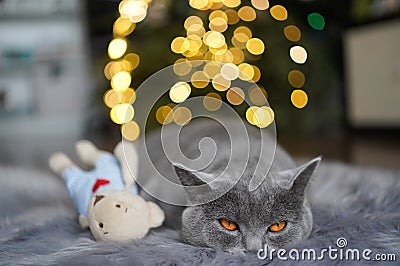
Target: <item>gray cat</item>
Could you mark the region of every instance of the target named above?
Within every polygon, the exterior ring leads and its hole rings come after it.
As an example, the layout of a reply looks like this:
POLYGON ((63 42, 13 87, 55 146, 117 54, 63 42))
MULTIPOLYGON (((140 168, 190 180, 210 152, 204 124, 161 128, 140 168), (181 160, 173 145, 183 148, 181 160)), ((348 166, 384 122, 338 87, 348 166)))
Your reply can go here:
MULTIPOLYGON (((192 171, 190 165, 182 166, 172 158, 167 159, 161 148, 160 134, 154 134, 148 138, 146 147, 152 162, 163 175, 173 182, 180 183, 186 187, 180 191, 169 191, 155 179, 148 178, 156 173, 150 171, 148 167, 143 166, 140 176, 146 176, 145 180, 139 181, 142 186, 153 195, 163 195, 164 201, 167 196, 176 203, 176 198, 182 198, 188 202, 189 206, 181 213, 183 209, 170 204, 160 203, 166 212, 166 224, 173 227, 181 226, 183 240, 194 245, 212 247, 218 247, 228 252, 237 253, 249 250, 260 250, 265 244, 270 248, 281 248, 288 245, 292 245, 308 237, 311 231, 313 222, 310 208, 306 195, 308 183, 320 161, 319 157, 297 168, 287 153, 278 146, 272 164, 260 157, 261 140, 259 131, 252 127, 247 127, 247 131, 249 142, 243 140, 248 137, 227 133, 220 124, 207 121, 191 122, 191 123, 180 132, 179 141, 180 148, 185 156, 195 159, 213 148, 205 146, 200 153, 199 146, 199 141, 206 137, 212 138, 217 146, 217 153, 211 164, 198 171, 192 171), (265 179, 258 188, 253 191, 249 191, 249 184, 259 160, 262 171, 257 173, 265 174, 265 179), (232 143, 237 151, 249 149, 250 154, 243 173, 236 168, 240 165, 239 160, 244 160, 239 153, 229 158, 232 143), (205 203, 201 200, 207 195, 213 193, 226 185, 232 188, 226 193, 215 199, 205 203), (220 176, 216 185, 212 184, 213 177, 220 176), (192 188, 200 185, 204 189, 195 191, 192 188), (236 183, 231 187, 233 179, 236 183), (229 160, 235 162, 229 165, 229 160)), ((176 132, 167 128, 165 132, 164 146, 173 143, 172 139, 176 137, 176 132)), ((272 139, 263 140, 265 145, 275 145, 272 139)))

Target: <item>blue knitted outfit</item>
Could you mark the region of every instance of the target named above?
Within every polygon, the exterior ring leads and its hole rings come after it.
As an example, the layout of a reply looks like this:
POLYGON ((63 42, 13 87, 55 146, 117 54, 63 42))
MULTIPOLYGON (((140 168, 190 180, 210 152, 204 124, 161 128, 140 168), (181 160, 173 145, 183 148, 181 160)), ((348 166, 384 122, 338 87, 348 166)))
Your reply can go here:
MULTIPOLYGON (((87 214, 87 208, 91 198, 98 193, 109 190, 124 190, 125 186, 123 181, 121 167, 116 157, 111 154, 102 155, 96 162, 95 167, 92 171, 84 171, 74 167, 70 167, 64 170, 63 174, 62 174, 65 181, 67 190, 79 214, 86 216, 87 214)), ((136 185, 132 185, 130 192, 134 194, 138 194, 138 189, 136 185)))

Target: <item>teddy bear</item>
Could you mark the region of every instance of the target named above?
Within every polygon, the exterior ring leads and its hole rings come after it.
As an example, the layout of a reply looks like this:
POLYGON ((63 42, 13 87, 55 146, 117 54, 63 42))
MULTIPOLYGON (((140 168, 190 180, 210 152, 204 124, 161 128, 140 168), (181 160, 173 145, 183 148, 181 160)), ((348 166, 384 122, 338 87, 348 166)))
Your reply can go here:
POLYGON ((83 140, 76 143, 76 152, 80 161, 93 168, 89 171, 84 171, 73 162, 65 153, 59 152, 52 155, 49 159, 49 166, 55 173, 63 178, 68 192, 79 215, 78 220, 82 228, 89 228, 96 241, 113 241, 124 242, 145 237, 150 229, 161 226, 165 218, 164 212, 156 203, 144 200, 138 193, 138 188, 134 181, 137 176, 138 155, 133 143, 119 143, 114 150, 114 154, 98 149, 94 144, 87 140, 83 140), (129 160, 135 168, 129 169, 125 158, 124 145, 129 145, 129 160))

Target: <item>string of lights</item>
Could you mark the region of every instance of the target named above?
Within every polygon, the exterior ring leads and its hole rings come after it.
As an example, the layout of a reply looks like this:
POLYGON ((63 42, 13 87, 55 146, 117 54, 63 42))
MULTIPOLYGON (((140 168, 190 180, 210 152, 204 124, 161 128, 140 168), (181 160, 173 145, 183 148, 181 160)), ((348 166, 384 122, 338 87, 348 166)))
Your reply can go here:
MULTIPOLYGON (((175 61, 173 69, 176 75, 184 77, 190 74, 190 82, 179 81, 171 87, 169 93, 170 103, 159 108, 156 112, 156 120, 161 124, 167 124, 173 122, 179 125, 185 125, 191 121, 191 112, 188 108, 175 106, 189 98, 194 89, 202 89, 211 85, 216 92, 208 92, 203 99, 204 108, 210 111, 218 111, 223 103, 220 93, 224 93, 228 102, 233 105, 241 105, 247 95, 252 105, 248 107, 245 116, 249 123, 261 128, 268 127, 275 119, 274 111, 267 105, 267 90, 259 84, 255 87, 245 91, 241 88, 230 86, 235 79, 257 83, 261 77, 261 71, 253 62, 260 60, 268 48, 268 43, 255 35, 247 24, 256 20, 257 16, 268 14, 279 23, 287 23, 282 32, 286 39, 294 44, 290 49, 289 54, 291 60, 300 66, 306 63, 308 58, 307 50, 299 44, 302 36, 301 30, 295 25, 287 24, 289 13, 283 5, 275 5, 271 7, 268 0, 251 0, 248 5, 242 5, 242 0, 189 0, 189 5, 200 12, 207 12, 209 18, 204 22, 201 16, 191 15, 186 18, 183 24, 186 34, 173 38, 170 48, 172 52, 183 56, 175 61), (206 60, 202 70, 191 73, 193 68, 198 68, 206 60)), ((104 102, 110 109, 110 116, 113 122, 121 125, 121 131, 124 138, 133 141, 139 137, 139 126, 133 121, 135 112, 132 104, 135 100, 135 91, 130 87, 131 81, 131 72, 137 68, 141 58, 135 53, 126 53, 128 46, 126 37, 134 31, 136 24, 146 18, 148 5, 151 0, 122 0, 119 6, 120 17, 114 22, 113 32, 114 38, 110 43, 108 49, 109 56, 112 61, 105 66, 104 74, 111 83, 111 89, 104 94, 104 102)), ((305 81, 305 76, 301 70, 297 69, 288 72, 288 83, 293 89, 290 100, 294 107, 301 109, 308 104, 308 95, 304 89, 305 81)), ((323 30, 325 26, 325 19, 319 13, 313 13, 308 16, 308 23, 314 30, 323 30)))

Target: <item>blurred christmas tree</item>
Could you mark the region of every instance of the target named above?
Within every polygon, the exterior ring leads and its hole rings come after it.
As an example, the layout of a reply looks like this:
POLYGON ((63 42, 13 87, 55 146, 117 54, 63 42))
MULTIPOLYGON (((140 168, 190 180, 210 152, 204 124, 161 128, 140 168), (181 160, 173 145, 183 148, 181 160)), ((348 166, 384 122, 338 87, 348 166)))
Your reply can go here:
MULTIPOLYGON (((148 77, 157 71, 183 58, 190 59, 194 57, 199 59, 198 54, 191 56, 189 49, 178 51, 179 56, 171 51, 171 43, 178 35, 186 39, 190 34, 184 26, 185 20, 191 16, 199 17, 203 23, 199 36, 203 42, 199 49, 204 45, 204 34, 211 30, 225 35, 227 50, 235 48, 241 51, 235 56, 244 56, 243 60, 235 58, 230 59, 225 57, 219 60, 226 64, 230 60, 238 66, 244 62, 249 62, 261 71, 256 83, 266 90, 269 103, 274 110, 279 134, 304 134, 337 133, 341 129, 343 122, 342 81, 340 76, 341 50, 339 33, 343 25, 337 23, 337 16, 343 9, 349 10, 348 5, 338 4, 334 6, 326 1, 315 1, 310 3, 292 1, 282 6, 282 1, 211 1, 214 5, 208 6, 210 1, 154 1, 149 4, 146 11, 147 17, 135 26, 133 33, 125 36, 115 36, 115 24, 120 14, 118 10, 120 2, 103 2, 103 13, 91 7, 99 8, 100 4, 89 1, 92 37, 97 37, 91 44, 109 42, 116 38, 124 38, 128 44, 125 54, 135 53, 140 56, 140 63, 132 73, 131 88, 136 88, 148 77), (246 27, 253 35, 247 39, 244 31, 237 39, 244 38, 244 50, 240 43, 232 43, 232 38, 239 27, 246 27), (298 61, 290 52, 296 45, 306 51, 306 62, 298 61), (255 41, 255 48, 246 47, 246 43, 254 37, 262 41, 264 48, 261 54, 250 50, 261 46, 255 41), (107 29, 110 35, 97 34, 97 29, 107 29), (216 15, 215 10, 221 11, 226 15, 216 15), (307 98, 303 94, 297 92, 306 92, 307 98), (214 11, 214 16, 209 17, 214 11), (225 29, 224 19, 227 25, 225 29)), ((93 51, 98 51, 93 57, 97 59, 95 70, 99 79, 99 90, 101 94, 111 89, 109 81, 103 78, 103 68, 109 61, 106 43, 93 51)), ((218 43, 211 47, 205 42, 207 49, 202 51, 204 59, 215 60, 208 52, 212 49, 218 50, 218 43)), ((228 103, 227 91, 215 91, 228 103)), ((235 107, 240 114, 244 115, 247 107, 239 105, 235 107)), ((166 97, 160 106, 168 104, 172 101, 166 97)), ((154 117, 151 127, 159 126, 154 117)), ((203 93, 209 93, 213 88, 211 87, 203 93)), ((101 99, 100 93, 95 98, 101 99)), ((197 38, 191 41, 196 42, 197 38)))

